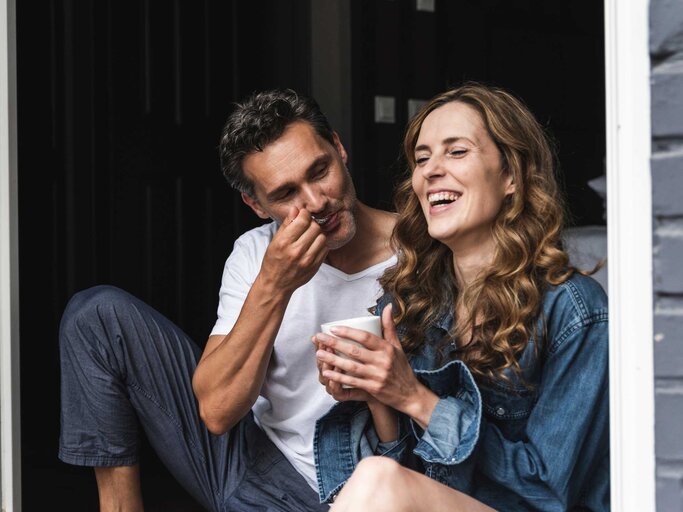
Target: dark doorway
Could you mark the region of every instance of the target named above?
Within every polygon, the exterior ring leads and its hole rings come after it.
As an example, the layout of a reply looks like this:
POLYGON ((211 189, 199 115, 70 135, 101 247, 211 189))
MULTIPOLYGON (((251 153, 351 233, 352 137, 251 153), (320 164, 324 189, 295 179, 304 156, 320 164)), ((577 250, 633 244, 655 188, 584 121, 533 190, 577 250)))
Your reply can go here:
MULTIPOLYGON (((220 129, 233 103, 254 90, 287 86, 304 93, 320 93, 321 58, 336 49, 317 24, 321 0, 190 0, 119 2, 112 0, 49 0, 40 4, 17 2, 20 228, 20 295, 23 510, 43 510, 46 505, 72 510, 94 510, 98 501, 92 471, 61 464, 56 457, 59 422, 59 370, 56 338, 60 316, 69 297, 76 291, 100 283, 115 284, 135 294, 177 322, 201 345, 215 319, 217 291, 223 264, 237 235, 259 223, 220 176, 216 148, 220 129)), ((345 34, 334 64, 343 94, 330 94, 319 101, 346 116, 346 141, 359 197, 369 204, 390 209, 392 186, 401 170, 399 148, 410 99, 423 100, 466 79, 506 86, 525 100, 556 137, 573 215, 578 224, 602 223, 600 199, 586 186, 587 180, 603 173, 604 145, 603 4, 586 0, 572 2, 435 0, 434 12, 419 10, 417 0, 324 0, 338 8, 335 21, 345 34), (375 122, 375 96, 395 98, 395 122, 375 122)), ((193 510, 197 507, 169 476, 148 448, 143 453, 143 488, 148 510, 193 510)))
MULTIPOLYGON (((469 81, 477 81, 506 88, 526 102, 555 140, 573 220, 577 225, 604 224, 602 200, 586 183, 591 179, 604 174, 605 137, 604 36, 602 3, 588 0, 571 1, 439 0, 432 1, 398 1, 352 2, 351 35, 354 170, 363 182, 380 172, 385 184, 402 168, 396 160, 403 130, 408 120, 410 100, 426 100, 450 87, 469 81), (395 99, 395 122, 375 122, 374 102, 376 95, 395 99)), ((372 201, 390 205, 391 189, 381 186, 368 191, 372 201)))
MULTIPOLYGON (((176 321, 198 344, 204 344, 213 321, 222 266, 236 236, 259 221, 228 188, 219 171, 216 147, 221 129, 232 103, 254 90, 275 87, 291 87, 310 94, 309 59, 309 43, 308 2, 279 0, 252 2, 199 1, 137 2, 54 0, 37 4, 17 2, 19 131, 21 327, 23 502, 25 510, 45 510, 46 499, 68 510, 95 510, 97 499, 92 471, 63 465, 55 458, 59 428, 59 375, 56 337, 60 316, 70 295, 98 283, 111 283, 130 291, 176 321)), ((157 461, 148 448, 142 456, 143 487, 149 509, 170 510, 170 503, 180 504, 178 510, 189 510, 186 497, 157 461)))

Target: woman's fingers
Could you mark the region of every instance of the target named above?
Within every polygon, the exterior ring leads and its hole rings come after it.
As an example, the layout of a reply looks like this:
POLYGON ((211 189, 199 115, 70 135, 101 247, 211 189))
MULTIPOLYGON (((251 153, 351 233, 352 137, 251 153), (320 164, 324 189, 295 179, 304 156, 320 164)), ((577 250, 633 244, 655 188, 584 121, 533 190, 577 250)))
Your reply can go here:
POLYGON ((361 377, 365 377, 369 372, 370 366, 356 360, 345 358, 325 351, 319 350, 316 354, 317 359, 321 361, 329 367, 325 370, 330 369, 330 367, 335 367, 336 369, 355 374, 361 377))
MULTIPOLYGON (((343 387, 341 383, 327 377, 323 377, 327 380, 326 390, 336 401, 367 401, 371 398, 369 394, 363 390, 358 388, 343 387)), ((334 369, 327 371, 331 372, 330 375, 339 376, 344 374, 338 372, 334 369)))
POLYGON ((395 324, 393 320, 393 304, 388 304, 382 312, 382 320, 383 332, 384 338, 396 347, 402 350, 402 346, 398 337, 395 324))
POLYGON ((320 348, 326 348, 340 353, 348 357, 364 362, 368 360, 369 351, 364 347, 352 342, 322 333, 316 334, 316 339, 320 346, 320 348))
POLYGON ((402 348, 393 319, 392 306, 388 305, 382 313, 383 335, 384 339, 361 330, 338 326, 333 329, 334 336, 320 333, 315 336, 318 350, 315 355, 319 363, 321 382, 326 382, 326 390, 337 400, 366 400, 375 398, 384 403, 392 403, 399 399, 405 383, 409 383, 414 377, 402 348))
POLYGON ((333 370, 327 370, 323 373, 325 378, 326 378, 331 382, 338 384, 340 388, 349 395, 353 394, 354 392, 362 392, 367 395, 362 388, 362 387, 366 381, 357 377, 340 372, 338 368, 333 370), (344 389, 343 386, 350 386, 344 389))
MULTIPOLYGON (((323 377, 323 371, 333 368, 329 364, 317 357, 316 358, 316 364, 319 374, 319 382, 324 386, 328 387, 329 380, 323 377)), ((317 341, 315 337, 312 337, 311 340, 316 350, 324 350, 322 351, 328 350, 317 341)), ((330 392, 328 388, 328 393, 330 392)))
POLYGON ((331 328, 331 332, 334 336, 332 337, 342 338, 354 341, 360 344, 369 350, 377 350, 383 343, 382 338, 363 330, 342 326, 336 326, 331 328))

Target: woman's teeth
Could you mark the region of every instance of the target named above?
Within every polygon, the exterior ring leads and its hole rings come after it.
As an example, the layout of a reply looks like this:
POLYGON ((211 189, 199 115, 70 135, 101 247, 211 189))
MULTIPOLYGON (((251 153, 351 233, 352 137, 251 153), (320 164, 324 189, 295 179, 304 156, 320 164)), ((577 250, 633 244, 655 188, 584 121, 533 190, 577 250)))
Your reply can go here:
POLYGON ((451 203, 459 199, 459 197, 462 195, 454 192, 440 192, 436 193, 428 194, 428 200, 431 206, 436 206, 438 205, 451 203))

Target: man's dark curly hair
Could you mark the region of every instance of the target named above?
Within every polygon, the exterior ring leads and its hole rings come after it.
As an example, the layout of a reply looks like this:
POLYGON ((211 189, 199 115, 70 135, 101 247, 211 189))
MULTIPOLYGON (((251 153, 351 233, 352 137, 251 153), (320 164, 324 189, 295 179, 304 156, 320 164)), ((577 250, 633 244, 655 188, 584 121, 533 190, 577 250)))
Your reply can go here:
POLYGON ((255 188, 245 175, 242 166, 243 159, 246 155, 262 150, 270 143, 278 139, 290 124, 297 121, 308 122, 322 138, 334 145, 333 131, 328 121, 321 111, 315 100, 298 94, 291 89, 266 91, 253 94, 242 103, 238 103, 224 126, 220 142, 219 150, 222 173, 232 187, 253 197, 255 188))

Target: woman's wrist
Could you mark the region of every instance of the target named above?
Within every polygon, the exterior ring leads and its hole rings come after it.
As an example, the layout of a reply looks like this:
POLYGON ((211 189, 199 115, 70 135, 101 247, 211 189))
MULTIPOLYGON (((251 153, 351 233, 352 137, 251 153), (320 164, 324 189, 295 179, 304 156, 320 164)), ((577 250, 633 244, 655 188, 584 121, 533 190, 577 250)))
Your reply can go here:
POLYGON ((432 414, 440 398, 425 386, 420 383, 417 388, 417 392, 408 397, 408 400, 402 410, 406 414, 419 424, 423 429, 427 428, 432 414))
POLYGON ((376 400, 368 400, 367 404, 372 416, 374 426, 379 439, 382 442, 388 442, 396 440, 398 437, 397 418, 395 410, 388 406, 376 400))

